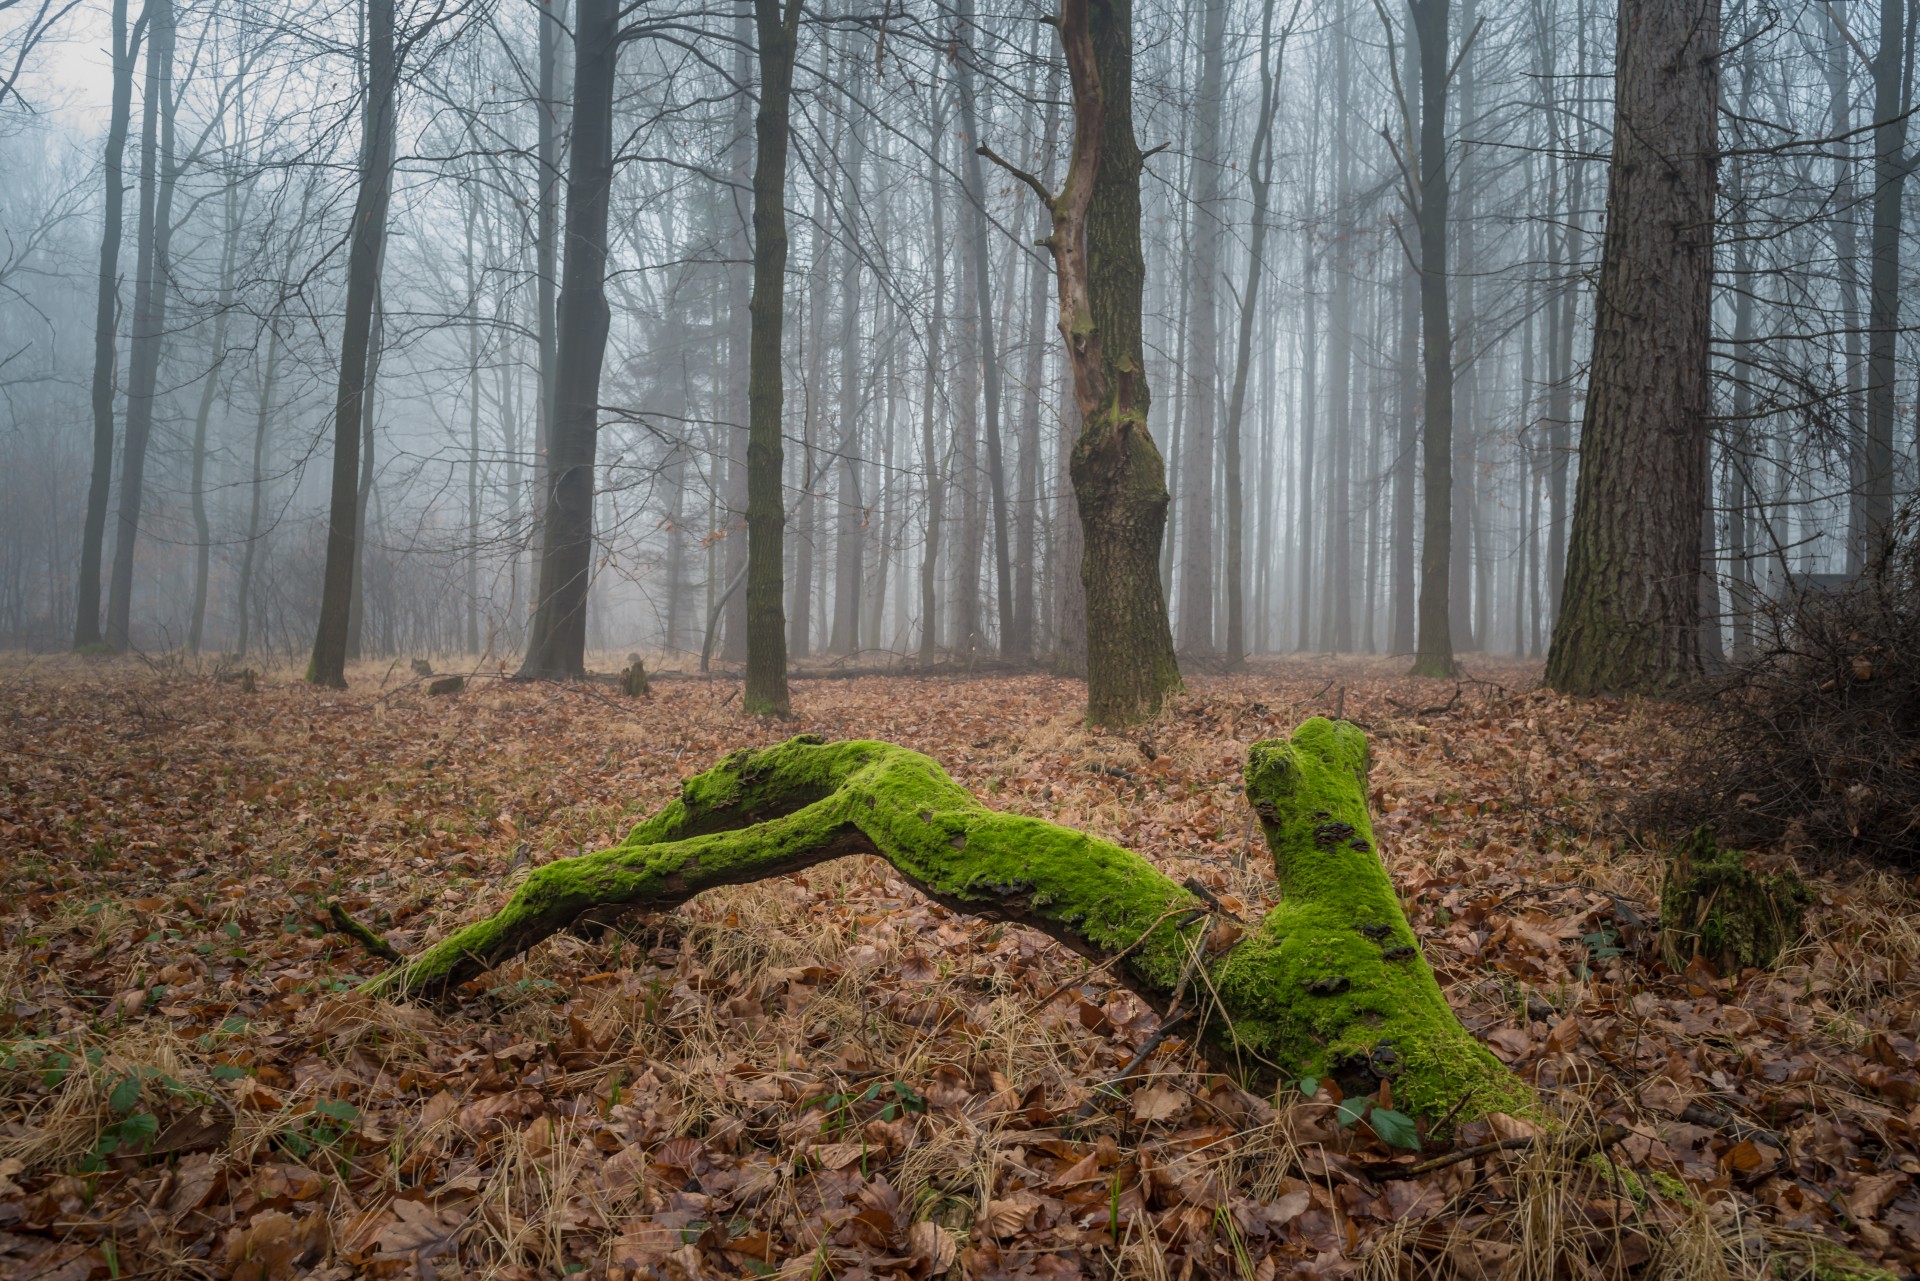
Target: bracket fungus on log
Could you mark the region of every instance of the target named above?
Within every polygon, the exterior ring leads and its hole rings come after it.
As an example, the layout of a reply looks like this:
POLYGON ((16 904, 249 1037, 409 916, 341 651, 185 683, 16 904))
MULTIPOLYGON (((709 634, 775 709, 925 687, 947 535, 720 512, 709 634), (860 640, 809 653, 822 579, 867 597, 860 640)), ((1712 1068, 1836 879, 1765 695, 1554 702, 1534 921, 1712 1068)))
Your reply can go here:
POLYGON ((1201 1017, 1196 1040, 1214 1064, 1249 1081, 1331 1078, 1350 1095, 1371 1093, 1390 1078, 1397 1107, 1427 1117, 1538 1112, 1537 1097, 1460 1025, 1423 958, 1380 860, 1365 803, 1367 740, 1353 725, 1313 718, 1291 737, 1253 745, 1245 785, 1272 851, 1282 899, 1267 916, 1224 952, 1209 953, 1208 903, 1129 850, 1076 830, 986 808, 926 755, 882 741, 827 742, 807 734, 766 749, 737 751, 682 785, 682 795, 611 848, 538 868, 499 911, 452 934, 365 986, 377 994, 443 993, 560 931, 674 906, 709 888, 760 880, 852 854, 878 855, 931 898, 962 913, 1029 925, 1097 962, 1121 956, 1114 974, 1164 1015, 1184 993, 1201 1017))

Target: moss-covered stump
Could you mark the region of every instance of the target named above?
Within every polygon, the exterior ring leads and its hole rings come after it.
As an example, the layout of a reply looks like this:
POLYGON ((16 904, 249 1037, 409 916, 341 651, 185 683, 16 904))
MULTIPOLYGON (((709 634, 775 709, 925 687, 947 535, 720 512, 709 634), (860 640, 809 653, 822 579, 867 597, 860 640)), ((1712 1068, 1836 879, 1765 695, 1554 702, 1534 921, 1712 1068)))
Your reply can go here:
POLYGON ((1811 894, 1793 872, 1764 873, 1753 870, 1745 853, 1718 847, 1711 830, 1703 827, 1696 830, 1669 860, 1661 888, 1660 943, 1662 959, 1673 970, 1684 970, 1696 956, 1708 960, 1721 975, 1736 975, 1745 968, 1769 968, 1799 936, 1811 894))
POLYGON ((1534 1096, 1459 1025, 1423 959, 1376 851, 1365 805, 1366 741, 1357 728, 1316 718, 1303 724, 1289 742, 1269 741, 1252 748, 1246 783, 1272 850, 1284 900, 1231 947, 1214 951, 1209 905, 1129 850, 1078 831, 987 809, 926 756, 892 744, 799 737, 769 749, 736 752, 683 784, 681 795, 614 848, 546 865, 534 872, 498 913, 461 930, 365 986, 376 993, 444 992, 566 928, 672 907, 709 888, 758 880, 854 853, 878 854, 932 898, 965 913, 1037 927, 1085 957, 1118 961, 1113 972, 1164 1015, 1176 1005, 1197 1015, 1199 1041, 1213 1062, 1251 1082, 1331 1078, 1350 1094, 1371 1093, 1390 1078, 1397 1108, 1428 1117, 1534 1110, 1534 1096))

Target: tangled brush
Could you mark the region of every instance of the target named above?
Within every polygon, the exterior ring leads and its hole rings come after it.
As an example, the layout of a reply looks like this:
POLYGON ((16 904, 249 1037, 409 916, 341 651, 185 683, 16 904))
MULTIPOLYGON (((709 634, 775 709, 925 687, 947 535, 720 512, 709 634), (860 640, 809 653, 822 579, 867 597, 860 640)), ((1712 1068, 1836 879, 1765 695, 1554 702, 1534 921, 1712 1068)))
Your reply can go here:
POLYGON ((1895 522, 1885 548, 1855 580, 1837 590, 1804 587, 1755 607, 1756 653, 1735 663, 1708 687, 1702 705, 1705 736, 1699 781, 1683 793, 1662 797, 1657 818, 1664 823, 1712 822, 1725 839, 1740 843, 1782 843, 1909 868, 1920 867, 1920 509, 1908 507, 1895 522))

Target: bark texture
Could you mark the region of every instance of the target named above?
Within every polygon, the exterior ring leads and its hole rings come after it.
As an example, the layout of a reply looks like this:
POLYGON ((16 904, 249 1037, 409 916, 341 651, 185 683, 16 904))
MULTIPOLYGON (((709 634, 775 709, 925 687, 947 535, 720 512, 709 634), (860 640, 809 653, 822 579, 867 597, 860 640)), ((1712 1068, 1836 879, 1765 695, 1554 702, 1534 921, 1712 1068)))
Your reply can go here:
POLYGON ((1454 674, 1451 617, 1453 377, 1447 234, 1449 195, 1445 132, 1448 67, 1449 0, 1409 0, 1418 48, 1420 118, 1417 157, 1419 188, 1420 297, 1424 389, 1422 456, 1424 504, 1414 674, 1445 677, 1454 674))
POLYGON ((1548 658, 1547 681, 1563 693, 1658 693, 1699 672, 1702 518, 1706 498, 1720 0, 1624 0, 1619 9, 1616 78, 1617 117, 1609 175, 1608 219, 1596 304, 1594 351, 1584 417, 1564 593, 1548 658))
POLYGON ((83 529, 74 645, 75 649, 101 644, 100 596, 105 527, 111 486, 115 434, 113 410, 119 290, 119 256, 123 232, 125 143, 131 120, 132 85, 139 38, 128 31, 128 0, 114 0, 111 17, 113 82, 104 163, 103 222, 96 307, 94 364, 91 383, 91 404, 94 432, 87 504, 83 529))
POLYGON ((787 238, 784 204, 791 90, 800 4, 789 0, 783 13, 777 0, 755 0, 760 78, 752 220, 754 241, 750 347, 747 512, 748 537, 746 674, 743 707, 751 714, 785 716, 789 710, 783 583, 782 405, 783 389, 781 354, 787 238))
POLYGON ((565 220, 565 246, 557 311, 557 373, 547 459, 547 483, 535 606, 521 678, 576 679, 584 677, 588 597, 591 579, 599 391, 610 320, 605 290, 610 193, 613 168, 612 107, 619 44, 618 5, 614 0, 583 0, 576 6, 574 99, 565 220))
POLYGON ((1415 1114, 1534 1110, 1534 1097, 1459 1025, 1420 954, 1375 847, 1365 803, 1367 741, 1355 726, 1314 718, 1287 740, 1253 746, 1244 782, 1271 849, 1284 901, 1230 946, 1218 946, 1203 902, 1136 854, 1081 832, 986 808, 926 756, 885 742, 828 743, 807 735, 761 751, 738 751, 683 785, 681 796, 611 849, 546 865, 534 873, 499 913, 462 929, 366 986, 375 993, 444 992, 563 929, 610 921, 636 909, 661 910, 716 886, 756 881, 850 854, 878 854, 929 896, 961 912, 1034 926, 1090 959, 1120 958, 1114 972, 1163 1013, 1178 1005, 1200 1015, 1198 1038, 1213 1062, 1251 1082, 1330 1077, 1349 1092, 1371 1092, 1390 1077, 1397 1104, 1415 1114))
POLYGON ((1065 0, 1058 24, 1072 87, 1075 127, 1067 178, 1057 196, 1031 175, 1013 170, 1041 196, 1051 211, 1053 230, 1046 243, 1054 258, 1059 291, 1059 325, 1066 347, 1082 427, 1071 452, 1070 471, 1081 522, 1089 722, 1116 727, 1150 719, 1181 684, 1158 566, 1169 500, 1164 463, 1148 428, 1149 395, 1142 342, 1143 261, 1141 248, 1139 180, 1143 162, 1131 127, 1132 39, 1130 0, 1065 0))
POLYGON ((359 472, 370 343, 390 195, 394 143, 397 66, 393 0, 368 0, 366 43, 368 82, 358 186, 349 253, 347 286, 336 395, 328 529, 319 621, 306 679, 315 684, 344 688, 354 579, 359 558, 359 472))

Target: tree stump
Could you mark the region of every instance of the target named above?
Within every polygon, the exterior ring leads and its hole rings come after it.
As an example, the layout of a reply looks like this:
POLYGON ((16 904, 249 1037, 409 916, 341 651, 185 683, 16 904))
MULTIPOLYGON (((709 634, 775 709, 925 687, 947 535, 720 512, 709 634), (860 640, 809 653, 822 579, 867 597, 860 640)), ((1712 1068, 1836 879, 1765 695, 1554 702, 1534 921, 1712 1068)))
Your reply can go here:
POLYGON ((621 692, 628 697, 647 697, 650 693, 650 686, 643 662, 636 656, 631 656, 629 666, 623 670, 620 682, 621 692))
POLYGON ((663 911, 715 886, 752 882, 851 854, 877 854, 931 898, 963 913, 1033 926, 1090 959, 1118 962, 1112 972, 1164 1015, 1179 1003, 1196 1018, 1195 1040, 1216 1066, 1252 1084, 1329 1078, 1349 1096, 1373 1093, 1389 1079, 1397 1108, 1426 1118, 1537 1111, 1537 1098, 1459 1024, 1424 960, 1377 852, 1365 804, 1366 740, 1355 726, 1314 718, 1287 740, 1258 743, 1251 749, 1245 784, 1272 852, 1283 899, 1262 922, 1222 949, 1207 902, 1132 852, 1083 832, 987 808, 923 754, 881 741, 826 742, 807 734, 767 749, 738 751, 683 784, 681 795, 613 848, 539 867, 499 911, 456 932, 365 986, 374 994, 444 993, 565 928, 607 923, 636 910, 663 911))
POLYGON ((1709 827, 1698 828, 1670 859, 1662 882, 1659 938, 1662 960, 1674 971, 1684 971, 1696 956, 1706 959, 1721 975, 1736 975, 1745 968, 1770 968, 1784 949, 1798 939, 1811 895, 1793 872, 1757 873, 1742 852, 1719 848, 1709 827))

